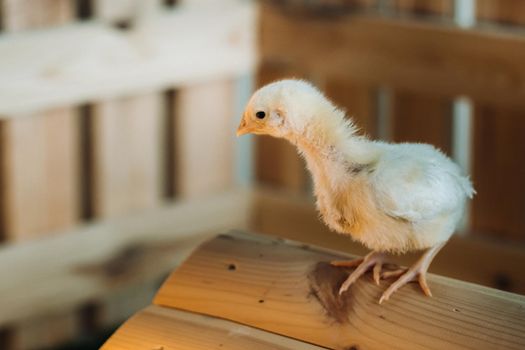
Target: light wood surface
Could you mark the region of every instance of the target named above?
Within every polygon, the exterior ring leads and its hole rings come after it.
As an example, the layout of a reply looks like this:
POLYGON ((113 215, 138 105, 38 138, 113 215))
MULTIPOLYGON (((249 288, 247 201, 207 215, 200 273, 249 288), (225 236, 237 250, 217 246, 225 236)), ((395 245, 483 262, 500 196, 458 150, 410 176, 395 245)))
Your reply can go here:
POLYGON ((4 118, 49 108, 88 102, 99 99, 136 94, 204 81, 224 79, 250 73, 255 65, 255 39, 256 7, 250 2, 236 2, 220 7, 204 8, 182 7, 145 18, 139 25, 125 31, 100 21, 74 24, 50 30, 43 30, 36 32, 7 34, 0 36, 0 117, 4 118))
POLYGON ((308 350, 323 349, 319 347, 264 331, 219 319, 156 306, 151 306, 137 314, 122 326, 103 346, 101 350, 170 349, 184 350, 211 349, 245 350, 250 349, 258 350, 267 349, 283 350, 288 349, 308 350))
POLYGON ((175 170, 175 194, 185 198, 220 192, 233 188, 234 183, 233 148, 235 124, 239 117, 234 115, 235 107, 235 88, 234 81, 230 79, 204 82, 198 84, 186 86, 178 91, 176 98, 172 103, 175 103, 174 114, 170 117, 174 119, 172 132, 175 138, 173 154, 175 158, 174 162, 175 170))
POLYGON ((525 37, 519 33, 508 31, 497 32, 481 29, 465 30, 443 23, 388 19, 362 15, 341 17, 336 21, 307 18, 299 15, 287 16, 276 6, 267 3, 262 7, 261 52, 265 52, 264 61, 280 60, 286 52, 286 62, 304 71, 313 71, 325 77, 337 76, 357 84, 385 85, 401 90, 448 97, 464 94, 488 103, 523 108, 525 104, 525 69, 522 63, 525 58, 525 37), (298 41, 298 37, 308 37, 308 40, 298 41), (491 62, 491 69, 487 69, 487 62, 491 62))
POLYGON ((328 261, 349 257, 326 252, 311 247, 241 234, 227 234, 218 237, 204 244, 172 274, 161 288, 154 301, 159 306, 176 308, 222 318, 333 349, 361 348, 366 349, 430 349, 489 348, 521 349, 525 344, 525 297, 499 291, 433 275, 428 278, 434 297, 425 297, 417 285, 404 286, 386 304, 380 305, 376 301, 389 282, 376 286, 369 275, 361 279, 343 296, 336 295, 339 286, 349 272, 330 265, 328 261))

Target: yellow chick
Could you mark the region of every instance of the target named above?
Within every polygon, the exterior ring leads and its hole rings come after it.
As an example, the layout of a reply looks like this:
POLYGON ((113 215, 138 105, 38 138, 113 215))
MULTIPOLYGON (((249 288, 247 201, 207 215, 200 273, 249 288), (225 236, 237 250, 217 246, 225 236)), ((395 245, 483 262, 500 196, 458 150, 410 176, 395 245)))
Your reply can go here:
POLYGON ((399 277, 381 296, 379 304, 388 299, 393 293, 408 282, 417 279, 424 293, 432 296, 426 281, 426 272, 432 260, 454 232, 463 213, 466 199, 472 197, 475 192, 468 178, 461 175, 459 167, 437 149, 427 144, 404 143, 398 144, 374 141, 358 134, 353 122, 318 90, 307 82, 299 80, 282 80, 265 86, 255 92, 249 101, 237 131, 238 136, 249 133, 262 134, 285 139, 294 144, 305 160, 313 179, 317 207, 324 222, 334 231, 349 235, 373 251, 359 260, 331 262, 337 266, 353 266, 357 267, 340 287, 339 294, 344 293, 359 277, 372 268, 374 280, 378 285, 380 278, 399 277), (402 253, 426 248, 423 255, 412 267, 382 272, 388 253, 402 253))

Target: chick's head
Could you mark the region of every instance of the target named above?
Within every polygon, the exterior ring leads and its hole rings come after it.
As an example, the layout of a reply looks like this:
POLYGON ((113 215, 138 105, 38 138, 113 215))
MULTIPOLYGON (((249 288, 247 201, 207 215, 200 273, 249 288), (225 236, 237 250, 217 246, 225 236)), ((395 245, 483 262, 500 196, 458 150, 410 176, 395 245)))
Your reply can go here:
POLYGON ((254 134, 285 138, 302 133, 320 102, 325 101, 324 97, 317 89, 307 82, 299 80, 282 80, 266 85, 255 92, 249 101, 246 107, 237 131, 237 136, 250 133, 254 134))

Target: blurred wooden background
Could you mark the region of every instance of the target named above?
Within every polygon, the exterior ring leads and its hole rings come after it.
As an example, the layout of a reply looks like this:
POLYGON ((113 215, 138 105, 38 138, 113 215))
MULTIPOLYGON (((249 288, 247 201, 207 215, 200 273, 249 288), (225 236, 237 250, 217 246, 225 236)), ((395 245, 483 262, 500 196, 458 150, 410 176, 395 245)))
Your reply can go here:
POLYGON ((117 324, 148 303, 165 274, 194 246, 194 235, 236 227, 247 227, 274 234, 296 230, 298 238, 311 233, 278 218, 279 213, 302 223, 312 219, 309 177, 294 148, 278 139, 256 138, 252 155, 251 141, 235 141, 234 131, 250 88, 250 76, 256 76, 256 86, 284 77, 308 77, 353 116, 364 132, 377 139, 432 143, 454 158, 472 177, 477 193, 462 227, 467 239, 449 249, 459 254, 467 248, 499 259, 494 273, 473 281, 524 293, 518 258, 525 262, 525 137, 525 5, 521 0, 345 0, 291 1, 129 0, 0 0, 0 235, 2 242, 0 249, 0 349, 41 349, 90 335, 107 326, 117 324), (289 203, 263 196, 254 207, 249 196, 234 189, 247 183, 295 198, 289 203), (473 238, 489 239, 482 250, 473 238), (164 243, 177 235, 177 243, 164 243), (254 179, 250 178, 253 157, 254 179))

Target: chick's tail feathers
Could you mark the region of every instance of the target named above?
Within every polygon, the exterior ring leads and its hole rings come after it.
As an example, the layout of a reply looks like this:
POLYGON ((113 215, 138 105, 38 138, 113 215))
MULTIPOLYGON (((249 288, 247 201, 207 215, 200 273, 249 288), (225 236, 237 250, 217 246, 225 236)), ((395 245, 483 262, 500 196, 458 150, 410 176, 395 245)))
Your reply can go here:
POLYGON ((472 199, 476 192, 469 177, 462 177, 461 180, 461 186, 468 198, 472 199))

